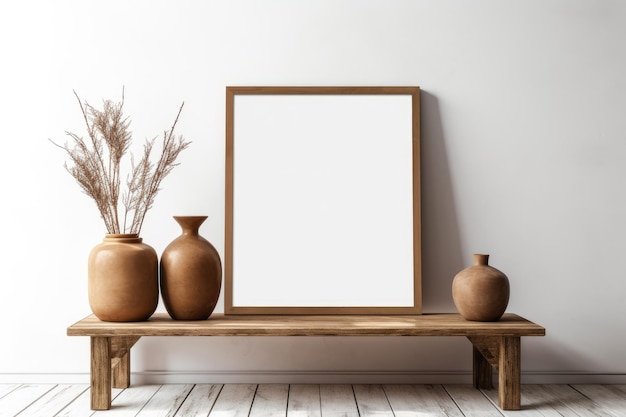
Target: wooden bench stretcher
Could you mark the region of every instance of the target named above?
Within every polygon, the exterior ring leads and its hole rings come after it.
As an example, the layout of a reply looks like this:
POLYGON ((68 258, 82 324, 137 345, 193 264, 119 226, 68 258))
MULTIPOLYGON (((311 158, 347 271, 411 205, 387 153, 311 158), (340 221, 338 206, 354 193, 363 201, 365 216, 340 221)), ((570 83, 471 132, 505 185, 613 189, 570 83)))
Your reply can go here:
POLYGON ((130 350, 142 336, 458 336, 467 337, 473 346, 473 386, 479 389, 493 389, 492 373, 495 368, 498 372, 499 406, 507 411, 521 409, 520 379, 521 355, 520 337, 525 336, 545 336, 544 328, 517 315, 508 313, 498 322, 468 322, 457 314, 431 314, 406 316, 348 315, 298 316, 294 315, 248 316, 238 316, 214 314, 206 321, 174 321, 164 313, 156 313, 148 321, 127 323, 104 322, 91 315, 69 327, 66 332, 70 336, 89 336, 91 340, 91 408, 95 410, 106 410, 111 408, 111 388, 126 388, 130 386, 130 350))

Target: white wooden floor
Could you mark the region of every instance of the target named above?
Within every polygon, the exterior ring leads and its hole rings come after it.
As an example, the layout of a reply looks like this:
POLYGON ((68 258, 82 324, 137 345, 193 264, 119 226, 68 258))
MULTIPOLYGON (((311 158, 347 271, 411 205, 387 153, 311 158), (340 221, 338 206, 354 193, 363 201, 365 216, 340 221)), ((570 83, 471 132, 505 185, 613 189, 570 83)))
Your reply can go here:
POLYGON ((41 417, 64 416, 138 416, 142 417, 189 416, 232 417, 237 416, 329 417, 368 416, 424 417, 431 416, 487 417, 510 416, 603 416, 626 417, 626 385, 522 385, 522 411, 502 411, 494 405, 497 401, 497 390, 479 391, 468 385, 329 385, 245 384, 177 384, 133 386, 127 389, 114 389, 112 410, 93 412, 89 406, 89 389, 87 385, 56 384, 0 384, 0 416, 41 417))

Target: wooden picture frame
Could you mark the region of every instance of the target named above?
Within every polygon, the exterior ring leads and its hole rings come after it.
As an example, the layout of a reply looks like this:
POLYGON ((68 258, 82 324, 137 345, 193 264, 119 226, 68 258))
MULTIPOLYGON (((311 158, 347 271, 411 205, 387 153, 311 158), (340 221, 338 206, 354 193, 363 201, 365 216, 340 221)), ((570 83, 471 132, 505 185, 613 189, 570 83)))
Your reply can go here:
POLYGON ((226 87, 226 150, 224 286, 225 314, 421 314, 420 134, 419 87, 226 87))

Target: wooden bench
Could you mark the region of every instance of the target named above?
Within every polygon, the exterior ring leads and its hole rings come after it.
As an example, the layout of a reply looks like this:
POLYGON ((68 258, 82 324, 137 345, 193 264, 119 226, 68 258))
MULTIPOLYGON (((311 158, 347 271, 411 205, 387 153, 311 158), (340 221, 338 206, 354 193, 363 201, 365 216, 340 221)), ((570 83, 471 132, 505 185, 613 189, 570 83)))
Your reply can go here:
POLYGON ((150 320, 143 322, 124 323, 104 322, 91 315, 67 328, 68 336, 89 336, 91 340, 91 409, 104 410, 111 408, 111 388, 126 388, 130 386, 130 352, 133 345, 143 336, 460 336, 467 337, 473 345, 473 383, 476 388, 493 389, 492 372, 497 368, 499 377, 499 404, 502 409, 513 410, 521 408, 520 380, 521 348, 520 336, 545 336, 544 328, 517 315, 506 313, 499 322, 471 322, 465 320, 457 314, 429 314, 413 316, 361 316, 343 315, 315 316, 236 316, 215 314, 205 321, 174 321, 163 313, 156 313, 150 320))

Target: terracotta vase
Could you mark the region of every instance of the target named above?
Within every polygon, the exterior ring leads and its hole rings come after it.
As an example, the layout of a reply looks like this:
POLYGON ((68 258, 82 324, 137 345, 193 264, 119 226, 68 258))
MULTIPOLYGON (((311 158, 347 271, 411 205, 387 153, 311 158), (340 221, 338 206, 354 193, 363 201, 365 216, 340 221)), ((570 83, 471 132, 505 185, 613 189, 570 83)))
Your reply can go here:
POLYGON ((452 288, 453 300, 461 316, 468 320, 475 321, 498 321, 504 313, 508 304, 510 291, 509 281, 506 275, 497 269, 488 265, 489 255, 475 254, 474 259, 475 264, 463 270, 456 275, 453 281, 452 288))
POLYGON ((217 303, 221 289, 222 269, 219 254, 212 244, 198 234, 200 226, 208 216, 173 216, 182 228, 182 234, 168 245, 163 252, 160 263, 161 292, 165 306, 170 316, 176 320, 203 320, 209 318, 217 303))
POLYGON ((158 286, 158 257, 156 251, 148 245, 143 243, 141 238, 136 234, 107 234, 102 243, 94 247, 89 255, 88 266, 88 290, 90 307, 95 315, 102 321, 122 322, 143 321, 148 319, 157 308, 159 291, 158 286))

